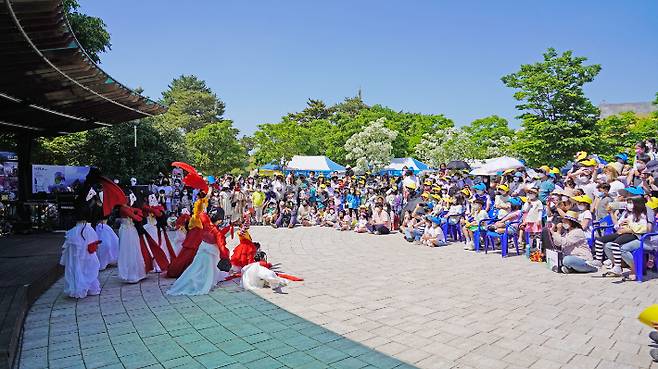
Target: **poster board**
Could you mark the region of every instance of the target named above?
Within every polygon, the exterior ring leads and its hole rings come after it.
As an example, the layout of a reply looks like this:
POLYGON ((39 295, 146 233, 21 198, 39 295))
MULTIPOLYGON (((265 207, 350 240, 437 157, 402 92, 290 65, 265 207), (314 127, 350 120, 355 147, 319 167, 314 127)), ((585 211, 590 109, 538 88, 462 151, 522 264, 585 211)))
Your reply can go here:
POLYGON ((32 167, 32 193, 47 193, 49 194, 54 193, 71 192, 84 182, 89 171, 89 167, 83 166, 44 165, 35 163, 32 167))

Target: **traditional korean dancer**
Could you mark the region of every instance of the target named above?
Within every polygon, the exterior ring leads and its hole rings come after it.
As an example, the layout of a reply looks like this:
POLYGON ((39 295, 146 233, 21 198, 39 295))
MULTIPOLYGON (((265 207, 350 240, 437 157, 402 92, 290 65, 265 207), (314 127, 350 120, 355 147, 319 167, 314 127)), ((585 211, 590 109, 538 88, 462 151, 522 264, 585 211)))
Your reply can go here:
POLYGON ((100 264, 96 253, 100 242, 94 229, 89 222, 92 217, 93 208, 95 205, 89 202, 93 196, 88 195, 93 184, 100 183, 105 194, 105 199, 102 209, 103 216, 108 216, 114 207, 125 202, 125 198, 120 188, 110 180, 101 176, 99 170, 92 167, 76 199, 75 209, 78 220, 75 226, 66 233, 60 263, 65 269, 64 277, 65 281, 64 293, 71 297, 78 298, 83 298, 89 295, 100 295, 101 289, 98 277, 100 264))

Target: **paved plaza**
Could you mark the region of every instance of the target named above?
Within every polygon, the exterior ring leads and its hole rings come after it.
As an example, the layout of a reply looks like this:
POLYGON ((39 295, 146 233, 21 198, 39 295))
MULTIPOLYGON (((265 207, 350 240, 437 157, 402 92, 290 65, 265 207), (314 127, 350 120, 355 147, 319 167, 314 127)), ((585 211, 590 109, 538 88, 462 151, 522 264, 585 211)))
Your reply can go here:
POLYGON ((278 229, 255 227, 251 232, 280 271, 306 278, 304 282, 292 282, 283 295, 264 289, 255 294, 242 291, 235 282, 225 282, 208 296, 174 297, 163 294, 173 281, 154 274, 140 284, 122 284, 115 276, 116 268, 102 272, 103 294, 78 301, 63 296, 61 280, 40 297, 26 317, 19 368, 174 368, 276 368, 280 367, 303 368, 419 367, 424 368, 658 368, 649 358, 649 329, 635 319, 643 308, 658 301, 657 279, 641 283, 598 278, 594 275, 565 275, 552 273, 543 266, 514 255, 502 260, 499 253, 477 254, 463 250, 461 244, 432 249, 406 243, 399 235, 374 236, 316 228, 278 229))

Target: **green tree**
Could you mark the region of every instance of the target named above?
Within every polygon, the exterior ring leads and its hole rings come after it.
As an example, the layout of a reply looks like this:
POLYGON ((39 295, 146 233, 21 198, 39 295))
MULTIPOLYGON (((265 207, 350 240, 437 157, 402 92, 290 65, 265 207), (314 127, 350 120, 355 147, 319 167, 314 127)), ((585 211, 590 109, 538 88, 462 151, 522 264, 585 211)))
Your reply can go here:
POLYGON ((510 154, 511 149, 510 145, 515 133, 508 125, 507 120, 496 115, 492 115, 484 118, 474 120, 470 125, 463 127, 463 131, 467 136, 469 140, 469 145, 472 147, 470 159, 483 159, 510 154))
POLYGON ((169 106, 167 112, 157 117, 156 120, 159 124, 171 127, 180 128, 185 132, 190 132, 202 128, 207 125, 220 122, 224 113, 225 105, 206 85, 205 81, 199 79, 193 75, 182 75, 171 82, 168 89, 162 93, 162 102, 169 106))
POLYGON ((89 160, 89 156, 87 152, 87 132, 86 131, 50 138, 37 138, 34 144, 32 156, 33 162, 41 164, 72 165, 87 165, 89 160))
POLYGON ((345 148, 347 152, 347 159, 354 161, 356 164, 356 168, 365 171, 376 171, 380 170, 390 163, 393 156, 393 143, 398 135, 396 131, 386 128, 385 123, 387 118, 380 118, 369 123, 364 130, 355 134, 346 141, 345 148))
POLYGON ((87 131, 84 149, 88 155, 87 164, 99 167, 103 173, 113 178, 120 178, 124 184, 130 177, 135 176, 142 183, 156 177, 158 172, 170 169, 169 165, 172 161, 187 160, 183 137, 179 130, 171 128, 157 126, 152 119, 144 119, 121 124, 115 126, 87 131), (134 125, 137 125, 137 148, 134 147, 134 125))
POLYGON ((185 140, 189 150, 191 162, 198 170, 208 174, 238 173, 242 172, 247 166, 247 154, 244 148, 238 140, 237 136, 239 132, 238 129, 234 128, 231 120, 225 120, 220 122, 210 124, 187 134, 185 140))
POLYGON ((332 113, 331 111, 322 100, 317 100, 309 98, 307 102, 307 106, 303 111, 296 113, 290 113, 287 115, 288 119, 295 121, 299 124, 305 125, 317 120, 325 120, 329 118, 332 113))
POLYGON ((94 17, 78 12, 80 6, 77 0, 63 0, 62 2, 70 25, 72 30, 80 44, 94 62, 100 63, 100 59, 99 54, 107 51, 111 49, 110 35, 106 28, 107 27, 103 20, 97 17, 94 17))
POLYGON ((560 54, 554 48, 549 48, 543 55, 543 61, 538 63, 522 65, 519 71, 502 77, 502 82, 507 86, 515 89, 514 98, 521 102, 515 107, 523 112, 519 117, 524 121, 514 148, 532 165, 547 163, 555 165, 562 164, 572 157, 575 152, 582 150, 589 150, 593 149, 598 110, 584 94, 583 87, 586 83, 591 82, 602 68, 599 64, 585 65, 586 57, 575 57, 571 50, 560 54))
POLYGON ((287 162, 295 155, 324 155, 326 151, 326 146, 325 135, 334 128, 328 120, 316 120, 307 125, 301 125, 285 116, 282 122, 273 124, 262 124, 258 126, 258 130, 254 134, 254 156, 257 164, 280 163, 282 159, 287 162))

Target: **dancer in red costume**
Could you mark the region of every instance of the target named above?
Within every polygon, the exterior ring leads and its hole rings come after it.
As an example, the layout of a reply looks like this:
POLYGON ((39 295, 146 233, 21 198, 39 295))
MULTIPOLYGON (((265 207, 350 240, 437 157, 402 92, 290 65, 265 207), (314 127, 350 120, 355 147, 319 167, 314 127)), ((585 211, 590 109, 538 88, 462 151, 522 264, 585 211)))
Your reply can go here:
POLYGON ((193 213, 188 223, 188 231, 180 252, 172 261, 169 266, 167 273, 168 278, 178 278, 192 262, 203 239, 204 231, 216 234, 217 246, 219 249, 220 265, 224 265, 228 264, 229 256, 229 251, 226 247, 225 235, 232 229, 230 226, 220 230, 216 227, 223 219, 217 219, 216 222, 212 222, 206 211, 208 204, 208 197, 210 189, 205 181, 198 174, 195 169, 186 163, 175 162, 171 165, 180 168, 188 172, 183 181, 186 185, 199 190, 198 198, 193 207, 193 213))

